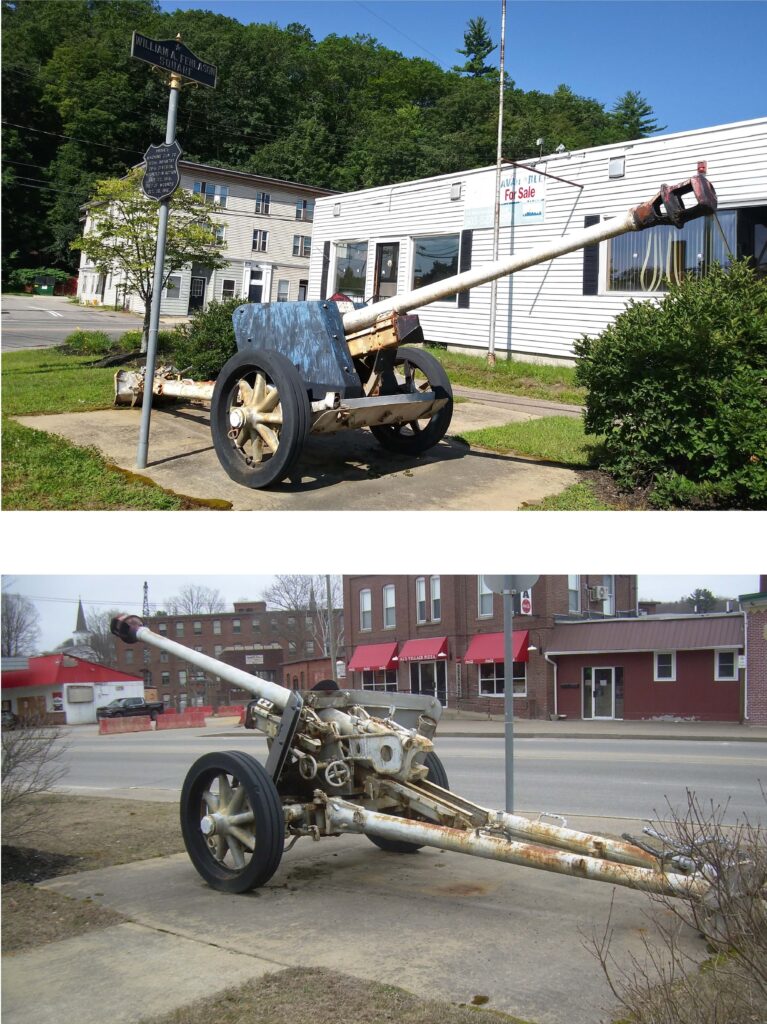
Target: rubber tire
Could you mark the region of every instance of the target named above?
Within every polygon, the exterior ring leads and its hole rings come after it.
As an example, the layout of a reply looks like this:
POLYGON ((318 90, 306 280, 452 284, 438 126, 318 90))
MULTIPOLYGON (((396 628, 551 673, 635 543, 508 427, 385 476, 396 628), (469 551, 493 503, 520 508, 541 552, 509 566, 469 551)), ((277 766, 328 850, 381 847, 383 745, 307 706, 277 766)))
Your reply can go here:
POLYGON ((261 489, 279 482, 288 476, 299 457, 307 438, 311 424, 311 410, 307 393, 300 376, 294 365, 282 354, 271 350, 249 349, 237 353, 227 361, 217 378, 211 403, 210 420, 213 444, 220 463, 231 479, 240 484, 255 489, 261 489), (277 452, 262 463, 248 465, 229 437, 229 410, 234 391, 239 381, 249 373, 256 371, 262 371, 278 389, 283 415, 283 420, 277 452))
POLYGON ((273 780, 260 763, 248 754, 236 751, 206 753, 194 763, 187 774, 183 785, 180 806, 181 829, 188 855, 199 874, 212 888, 229 893, 242 893, 265 884, 279 867, 284 850, 285 824, 281 801, 273 780), (242 870, 234 870, 221 865, 211 854, 200 828, 200 815, 203 793, 213 777, 222 772, 233 775, 244 786, 255 820, 256 847, 250 860, 242 870))
MULTIPOLYGON (((448 430, 452 418, 453 408, 453 396, 452 389, 448 376, 439 361, 426 351, 409 346, 403 346, 398 350, 395 360, 395 366, 399 366, 407 361, 425 375, 432 389, 438 397, 445 397, 449 399, 443 407, 433 414, 426 425, 413 433, 402 432, 412 430, 411 424, 371 426, 370 430, 382 447, 397 454, 410 455, 420 454, 438 444, 448 430)), ((399 388, 393 393, 411 393, 399 388)))
MULTIPOLYGON (((368 835, 367 838, 375 845, 385 852, 400 854, 412 854, 418 852, 423 846, 404 841, 392 840, 377 836, 368 835)), ((449 784, 447 774, 443 764, 437 755, 431 750, 424 759, 424 763, 428 768, 427 780, 444 789, 449 789, 449 784)))

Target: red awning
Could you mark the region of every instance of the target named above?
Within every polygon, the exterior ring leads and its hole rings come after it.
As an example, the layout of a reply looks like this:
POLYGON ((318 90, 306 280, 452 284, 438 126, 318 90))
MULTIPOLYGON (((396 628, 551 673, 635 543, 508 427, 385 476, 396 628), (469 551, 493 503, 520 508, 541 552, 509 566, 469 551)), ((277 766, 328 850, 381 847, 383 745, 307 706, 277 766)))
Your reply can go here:
POLYGON ((405 642, 399 656, 401 661, 419 660, 435 660, 441 658, 447 658, 447 648, 448 642, 447 637, 433 637, 435 638, 412 639, 405 642))
POLYGON ((370 671, 391 669, 397 666, 396 642, 382 644, 362 645, 358 646, 348 664, 347 669, 353 671, 370 671))
MULTIPOLYGON (((496 633, 476 635, 472 638, 463 660, 468 664, 504 662, 504 637, 503 632, 496 633)), ((528 662, 529 631, 514 631, 512 639, 513 661, 528 662)))

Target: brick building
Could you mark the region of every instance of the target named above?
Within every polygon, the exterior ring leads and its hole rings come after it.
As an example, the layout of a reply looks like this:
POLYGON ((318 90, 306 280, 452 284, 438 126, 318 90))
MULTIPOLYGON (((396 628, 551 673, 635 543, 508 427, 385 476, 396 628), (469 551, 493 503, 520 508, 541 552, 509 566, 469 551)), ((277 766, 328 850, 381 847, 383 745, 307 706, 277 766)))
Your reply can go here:
MULTIPOLYGON (((359 688, 435 693, 446 707, 500 714, 503 710, 504 679, 502 598, 485 588, 482 577, 456 575, 344 576, 344 602, 346 631, 347 685, 359 688)), ((545 656, 558 616, 580 616, 590 618, 637 615, 637 585, 636 576, 551 576, 542 576, 531 592, 517 601, 514 626, 514 713, 523 718, 547 717, 555 712, 554 671, 545 656)))
MULTIPOLYGON (((324 655, 320 613, 316 611, 291 611, 268 609, 264 600, 234 602, 232 612, 172 615, 160 613, 145 620, 151 630, 187 646, 269 680, 283 682, 283 663, 303 658, 310 660, 324 655)), ((143 674, 147 687, 153 687, 166 706, 180 709, 192 705, 229 705, 250 698, 247 692, 191 666, 181 659, 143 644, 128 645, 116 643, 114 665, 124 671, 143 674)), ((341 632, 342 612, 336 611, 337 636, 341 632)))

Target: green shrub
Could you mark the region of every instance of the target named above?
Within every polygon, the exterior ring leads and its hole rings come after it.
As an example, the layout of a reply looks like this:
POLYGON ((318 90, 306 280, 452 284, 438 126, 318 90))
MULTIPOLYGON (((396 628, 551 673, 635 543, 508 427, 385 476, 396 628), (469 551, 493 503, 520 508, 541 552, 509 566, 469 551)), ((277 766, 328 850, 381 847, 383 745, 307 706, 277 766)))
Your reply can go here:
POLYGON ((601 335, 576 342, 577 380, 587 388, 586 431, 605 436, 602 465, 624 488, 652 485, 651 501, 658 507, 767 509, 767 280, 759 280, 746 261, 737 261, 726 272, 717 266, 706 278, 688 280, 672 289, 660 303, 632 302, 601 335))
POLYGON ((212 379, 216 377, 224 363, 237 351, 232 320, 233 311, 243 302, 238 297, 221 302, 212 301, 206 310, 197 310, 189 322, 177 328, 174 352, 174 361, 177 367, 197 379, 212 379))
POLYGON ((67 354, 101 356, 113 350, 116 344, 104 331, 87 331, 78 329, 67 336, 61 347, 67 354))
MULTIPOLYGON (((116 342, 116 349, 121 352, 132 352, 140 350, 143 331, 139 329, 125 331, 116 342)), ((172 356, 179 341, 177 330, 158 331, 158 354, 172 356)))

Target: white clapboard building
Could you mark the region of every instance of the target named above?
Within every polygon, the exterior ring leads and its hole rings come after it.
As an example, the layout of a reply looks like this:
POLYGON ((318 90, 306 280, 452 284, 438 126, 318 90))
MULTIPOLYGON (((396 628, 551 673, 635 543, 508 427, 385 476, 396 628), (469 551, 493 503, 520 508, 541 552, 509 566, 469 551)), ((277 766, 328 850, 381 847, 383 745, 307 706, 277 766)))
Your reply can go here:
MULTIPOLYGON (((681 230, 663 226, 625 235, 526 270, 498 282, 495 341, 497 355, 549 362, 573 359, 573 344, 582 334, 598 334, 631 300, 657 297, 686 275, 702 273, 715 261, 726 262, 728 252, 752 256, 767 273, 767 118, 580 150, 546 155, 525 166, 504 165, 500 193, 501 210, 500 257, 519 253, 625 211, 653 197, 662 184, 675 185, 699 172, 706 173, 719 197, 718 222, 706 217, 691 222, 681 230)), ((316 202, 308 297, 317 300, 341 291, 357 301, 390 296, 491 261, 495 168, 489 167, 322 198, 316 202)), ((487 350, 489 340, 491 284, 483 285, 463 295, 433 303, 419 312, 427 341, 475 352, 487 350)))

